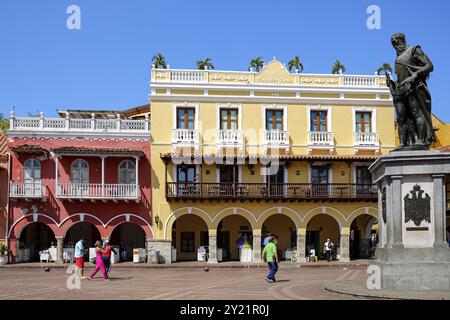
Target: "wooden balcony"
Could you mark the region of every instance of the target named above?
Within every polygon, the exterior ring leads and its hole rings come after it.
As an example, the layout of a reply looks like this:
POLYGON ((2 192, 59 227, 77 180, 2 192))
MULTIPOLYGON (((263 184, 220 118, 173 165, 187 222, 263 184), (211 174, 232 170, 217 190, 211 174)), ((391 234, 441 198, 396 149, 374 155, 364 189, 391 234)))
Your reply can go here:
POLYGON ((281 184, 255 183, 178 183, 168 182, 166 185, 166 198, 169 200, 224 200, 231 201, 242 200, 259 201, 263 200, 268 201, 338 201, 364 201, 377 202, 377 189, 376 185, 368 184, 300 184, 293 183, 281 184))
POLYGON ((139 202, 140 198, 140 190, 138 185, 132 184, 85 184, 63 183, 61 184, 57 184, 57 188, 56 197, 60 199, 75 200, 83 201, 88 200, 92 201, 99 200, 112 200, 116 202, 120 200, 123 201, 134 201, 139 202))

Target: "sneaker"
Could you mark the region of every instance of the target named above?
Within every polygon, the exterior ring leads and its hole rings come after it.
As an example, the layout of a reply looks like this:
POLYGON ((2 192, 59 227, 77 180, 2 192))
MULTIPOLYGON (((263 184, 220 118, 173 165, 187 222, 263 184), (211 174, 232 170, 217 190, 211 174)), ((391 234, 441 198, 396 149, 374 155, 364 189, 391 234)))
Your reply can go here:
POLYGON ((104 281, 111 281, 108 279, 104 279, 104 281))
POLYGON ((273 283, 274 281, 266 277, 265 276, 265 280, 270 283, 273 283))
POLYGON ((93 278, 91 277, 87 277, 87 280, 93 280, 93 278))

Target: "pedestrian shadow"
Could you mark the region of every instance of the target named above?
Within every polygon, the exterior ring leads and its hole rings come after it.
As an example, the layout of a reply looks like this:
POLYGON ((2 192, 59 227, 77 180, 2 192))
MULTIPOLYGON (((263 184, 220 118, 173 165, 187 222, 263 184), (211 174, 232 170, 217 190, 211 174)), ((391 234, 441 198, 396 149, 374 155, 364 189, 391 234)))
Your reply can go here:
POLYGON ((276 283, 283 282, 288 282, 292 280, 284 279, 286 280, 276 280, 275 284, 276 283))
POLYGON ((108 278, 112 281, 116 281, 129 280, 134 279, 134 277, 110 277, 108 278))

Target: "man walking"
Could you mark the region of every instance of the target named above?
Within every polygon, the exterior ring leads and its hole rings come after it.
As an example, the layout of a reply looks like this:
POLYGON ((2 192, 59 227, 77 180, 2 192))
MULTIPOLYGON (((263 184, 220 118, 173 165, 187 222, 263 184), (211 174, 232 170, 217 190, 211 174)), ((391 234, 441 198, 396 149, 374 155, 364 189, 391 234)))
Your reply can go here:
POLYGON ((106 277, 109 278, 109 274, 111 269, 111 252, 114 252, 114 254, 118 254, 116 252, 111 246, 109 242, 109 240, 105 240, 104 245, 104 252, 102 258, 103 259, 106 270, 106 277))
POLYGON ((84 256, 86 252, 85 246, 86 244, 86 237, 84 237, 76 243, 75 248, 75 252, 74 256, 76 264, 76 273, 79 279, 85 279, 84 274, 84 256))
POLYGON ((327 239, 324 245, 324 249, 326 258, 328 262, 330 262, 332 257, 332 250, 334 246, 334 244, 329 240, 331 239, 327 239))
POLYGON ((273 237, 269 237, 268 243, 267 244, 264 248, 262 255, 263 260, 267 262, 269 268, 269 272, 265 278, 267 282, 272 283, 276 281, 275 276, 278 270, 278 264, 279 258, 278 260, 277 250, 275 242, 276 241, 273 237))

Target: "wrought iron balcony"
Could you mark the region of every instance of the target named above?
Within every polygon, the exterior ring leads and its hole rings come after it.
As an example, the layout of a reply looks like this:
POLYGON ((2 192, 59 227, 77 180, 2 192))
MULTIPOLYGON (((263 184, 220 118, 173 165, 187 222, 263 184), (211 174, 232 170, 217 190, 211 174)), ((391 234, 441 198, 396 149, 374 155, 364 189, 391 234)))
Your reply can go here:
POLYGON ((134 184, 85 184, 63 183, 57 185, 56 197, 60 199, 77 200, 122 200, 129 201, 127 200, 139 201, 140 197, 140 190, 138 185, 134 184))
POLYGON ((39 182, 39 183, 14 182, 13 182, 10 182, 10 198, 15 199, 46 199, 46 190, 45 185, 39 182))
POLYGON ((166 185, 166 198, 169 200, 178 200, 182 199, 189 200, 204 199, 217 200, 228 200, 235 201, 236 199, 243 200, 269 200, 276 201, 280 200, 299 201, 329 200, 364 201, 377 201, 377 189, 376 185, 368 184, 321 184, 295 183, 279 184, 257 183, 180 183, 168 182, 166 185))

